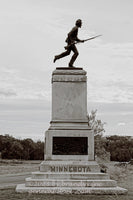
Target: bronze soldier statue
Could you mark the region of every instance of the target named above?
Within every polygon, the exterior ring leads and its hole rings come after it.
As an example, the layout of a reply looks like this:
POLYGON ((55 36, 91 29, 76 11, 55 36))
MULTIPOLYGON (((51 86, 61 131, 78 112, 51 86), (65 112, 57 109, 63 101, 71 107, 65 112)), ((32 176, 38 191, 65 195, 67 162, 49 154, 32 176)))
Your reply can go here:
POLYGON ((65 47, 66 51, 58 55, 57 54, 54 58, 54 62, 53 60, 54 64, 56 61, 57 60, 66 56, 68 56, 71 52, 72 50, 74 53, 70 61, 68 66, 70 67, 74 67, 73 64, 74 63, 76 59, 79 54, 75 44, 78 42, 84 42, 84 40, 81 40, 77 37, 78 33, 78 28, 81 28, 82 24, 82 23, 81 19, 78 19, 75 24, 75 25, 72 29, 68 34, 68 37, 67 37, 65 42, 67 42, 67 46, 65 47))

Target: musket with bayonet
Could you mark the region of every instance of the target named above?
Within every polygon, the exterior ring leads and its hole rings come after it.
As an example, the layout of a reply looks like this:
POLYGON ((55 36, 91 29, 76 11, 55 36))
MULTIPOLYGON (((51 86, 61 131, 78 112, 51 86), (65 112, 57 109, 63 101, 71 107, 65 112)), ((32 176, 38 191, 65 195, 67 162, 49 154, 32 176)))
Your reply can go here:
MULTIPOLYGON (((79 41, 75 41, 69 45, 68 45, 63 48, 68 49, 71 45, 81 43, 83 43, 79 41)), ((89 40, 95 39, 96 38, 101 36, 103 35, 98 35, 84 40, 83 41, 85 42, 89 40)))

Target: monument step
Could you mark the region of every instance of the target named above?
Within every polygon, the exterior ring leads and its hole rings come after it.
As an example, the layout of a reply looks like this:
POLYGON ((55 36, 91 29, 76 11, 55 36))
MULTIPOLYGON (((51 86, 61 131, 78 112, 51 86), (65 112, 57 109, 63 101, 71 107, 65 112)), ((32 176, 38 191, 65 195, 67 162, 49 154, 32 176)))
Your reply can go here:
POLYGON ((100 172, 100 168, 98 164, 94 161, 79 161, 81 162, 73 161, 66 161, 68 162, 64 161, 43 161, 40 166, 40 171, 43 172, 74 172, 72 173, 77 172, 100 172))
POLYGON ((16 188, 16 192, 21 193, 34 193, 39 194, 43 193, 48 194, 94 194, 92 195, 97 194, 104 195, 102 194, 111 195, 116 194, 114 195, 121 194, 126 194, 127 192, 127 190, 123 188, 119 187, 87 187, 83 188, 85 187, 26 187, 25 184, 18 184, 16 188))
POLYGON ((84 173, 80 172, 82 173, 77 172, 73 173, 62 173, 64 172, 59 173, 55 173, 51 172, 53 173, 49 172, 51 173, 47 172, 49 173, 45 172, 32 172, 32 178, 35 179, 60 179, 58 180, 63 179, 68 179, 83 180, 81 179, 86 180, 86 179, 89 180, 104 180, 109 179, 109 175, 105 173, 92 173, 90 172, 91 173, 87 172, 89 173, 84 173))
POLYGON ((43 179, 45 180, 38 179, 26 178, 26 186, 29 187, 116 187, 117 185, 116 181, 112 180, 55 180, 43 179))

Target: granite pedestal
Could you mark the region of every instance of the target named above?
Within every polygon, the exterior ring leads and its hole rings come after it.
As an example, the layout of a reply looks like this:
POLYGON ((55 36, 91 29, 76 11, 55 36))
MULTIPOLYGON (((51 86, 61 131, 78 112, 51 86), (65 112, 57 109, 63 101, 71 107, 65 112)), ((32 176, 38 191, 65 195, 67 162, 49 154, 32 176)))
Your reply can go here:
POLYGON ((116 181, 109 179, 108 173, 101 173, 99 166, 94 159, 94 137, 93 130, 88 126, 87 111, 87 81, 86 72, 81 68, 57 68, 52 75, 52 118, 49 129, 45 133, 45 150, 44 161, 41 163, 39 172, 33 172, 31 178, 27 178, 25 184, 21 184, 17 186, 16 191, 22 193, 24 192, 35 193, 74 194, 125 194, 128 190, 118 187, 116 181))

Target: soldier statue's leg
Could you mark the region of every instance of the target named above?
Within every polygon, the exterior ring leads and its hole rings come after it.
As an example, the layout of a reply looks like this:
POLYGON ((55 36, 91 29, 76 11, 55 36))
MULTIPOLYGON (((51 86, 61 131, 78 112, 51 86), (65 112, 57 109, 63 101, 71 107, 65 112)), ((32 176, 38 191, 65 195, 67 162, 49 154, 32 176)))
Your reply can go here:
POLYGON ((58 55, 57 54, 54 58, 54 62, 53 60, 54 64, 56 61, 57 60, 64 57, 69 55, 71 51, 71 48, 68 48, 66 51, 58 55))
POLYGON ((69 63, 69 67, 74 67, 73 64, 74 63, 76 59, 79 54, 79 53, 75 45, 72 45, 71 49, 74 53, 69 63))

